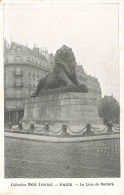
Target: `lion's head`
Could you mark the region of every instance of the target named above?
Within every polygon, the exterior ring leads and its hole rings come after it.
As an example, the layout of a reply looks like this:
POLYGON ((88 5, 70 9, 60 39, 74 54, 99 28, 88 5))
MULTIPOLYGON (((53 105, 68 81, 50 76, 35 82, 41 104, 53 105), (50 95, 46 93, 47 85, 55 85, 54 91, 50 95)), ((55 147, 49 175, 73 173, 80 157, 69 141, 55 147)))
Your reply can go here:
POLYGON ((58 50, 57 51, 55 57, 55 62, 57 58, 57 61, 59 57, 59 60, 65 61, 68 65, 70 69, 70 70, 72 73, 76 70, 75 69, 76 62, 74 54, 71 48, 70 48, 65 45, 64 45, 58 50))

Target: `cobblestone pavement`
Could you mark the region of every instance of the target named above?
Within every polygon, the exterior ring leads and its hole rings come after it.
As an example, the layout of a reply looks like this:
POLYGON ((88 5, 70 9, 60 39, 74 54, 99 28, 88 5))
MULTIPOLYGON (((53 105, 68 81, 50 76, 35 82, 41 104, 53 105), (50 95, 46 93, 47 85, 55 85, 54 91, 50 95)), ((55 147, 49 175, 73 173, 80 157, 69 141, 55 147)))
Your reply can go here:
POLYGON ((112 177, 120 177, 120 152, 119 139, 102 140, 82 142, 68 143, 59 143, 41 142, 25 140, 21 139, 5 138, 5 178, 89 178, 112 177))

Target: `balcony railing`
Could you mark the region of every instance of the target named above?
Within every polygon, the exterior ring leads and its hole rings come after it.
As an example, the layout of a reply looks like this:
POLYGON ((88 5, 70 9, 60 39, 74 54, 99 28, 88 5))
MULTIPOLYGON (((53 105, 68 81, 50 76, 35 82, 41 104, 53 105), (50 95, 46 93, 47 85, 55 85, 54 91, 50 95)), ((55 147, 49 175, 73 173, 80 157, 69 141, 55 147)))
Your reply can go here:
POLYGON ((21 82, 15 82, 14 85, 15 89, 16 87, 19 88, 23 88, 23 83, 21 82))
POLYGON ((15 98, 16 99, 21 98, 19 99, 24 98, 30 97, 30 94, 18 94, 12 93, 14 94, 5 94, 4 98, 7 99, 14 99, 15 98))
POLYGON ((4 61, 5 66, 6 65, 11 64, 19 64, 24 65, 22 64, 27 64, 31 66, 46 70, 47 71, 51 71, 52 69, 52 67, 51 66, 47 66, 47 63, 46 65, 42 63, 41 64, 39 63, 36 64, 36 63, 30 60, 25 60, 24 58, 22 62, 21 60, 20 62, 16 60, 12 59, 14 60, 8 60, 10 59, 4 61))
POLYGON ((20 71, 15 70, 14 72, 14 76, 21 77, 22 77, 23 73, 21 69, 20 71))

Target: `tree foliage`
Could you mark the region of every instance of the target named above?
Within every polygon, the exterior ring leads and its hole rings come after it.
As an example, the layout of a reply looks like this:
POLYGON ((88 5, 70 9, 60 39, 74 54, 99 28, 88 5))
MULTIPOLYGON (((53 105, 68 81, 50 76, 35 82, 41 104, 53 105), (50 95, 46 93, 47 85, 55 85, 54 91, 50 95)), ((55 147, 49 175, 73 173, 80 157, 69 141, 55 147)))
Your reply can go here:
POLYGON ((114 96, 104 96, 101 101, 99 105, 99 114, 101 118, 103 118, 105 124, 108 120, 110 120, 114 123, 119 123, 120 119, 120 106, 116 99, 114 98, 112 97, 114 96))

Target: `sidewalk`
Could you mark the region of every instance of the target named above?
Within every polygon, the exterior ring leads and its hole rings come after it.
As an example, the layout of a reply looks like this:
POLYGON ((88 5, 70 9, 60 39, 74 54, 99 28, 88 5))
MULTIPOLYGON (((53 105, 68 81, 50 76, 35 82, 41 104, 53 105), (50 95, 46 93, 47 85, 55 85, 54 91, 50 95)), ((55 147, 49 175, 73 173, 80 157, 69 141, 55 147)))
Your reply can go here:
POLYGON ((120 134, 111 134, 103 135, 99 135, 84 137, 56 137, 50 136, 40 135, 19 133, 7 132, 4 133, 5 137, 8 137, 18 139, 30 140, 34 141, 49 142, 78 142, 93 141, 100 140, 115 139, 120 138, 120 134))

